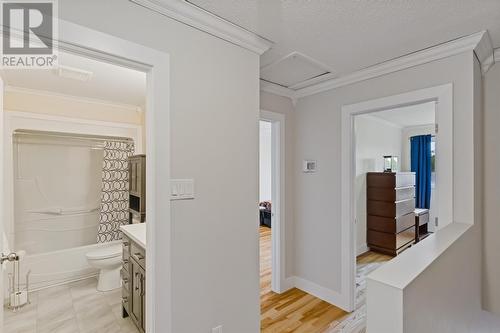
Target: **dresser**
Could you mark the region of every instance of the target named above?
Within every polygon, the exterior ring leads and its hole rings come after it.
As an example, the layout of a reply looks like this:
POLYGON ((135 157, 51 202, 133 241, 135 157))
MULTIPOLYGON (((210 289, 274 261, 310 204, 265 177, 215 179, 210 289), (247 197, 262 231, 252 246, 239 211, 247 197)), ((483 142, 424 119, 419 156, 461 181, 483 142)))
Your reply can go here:
POLYGON ((409 172, 394 173, 388 172, 371 172, 367 174, 367 245, 372 250, 392 255, 396 255, 414 243, 416 234, 414 208, 415 210, 415 173, 409 172))

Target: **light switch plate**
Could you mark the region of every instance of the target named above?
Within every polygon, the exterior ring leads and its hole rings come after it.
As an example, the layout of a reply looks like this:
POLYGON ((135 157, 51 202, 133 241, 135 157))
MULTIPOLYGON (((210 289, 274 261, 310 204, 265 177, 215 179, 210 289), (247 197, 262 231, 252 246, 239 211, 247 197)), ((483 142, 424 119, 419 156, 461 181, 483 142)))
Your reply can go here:
POLYGON ((171 200, 183 200, 194 199, 195 195, 194 188, 194 179, 171 179, 170 183, 171 189, 171 200))

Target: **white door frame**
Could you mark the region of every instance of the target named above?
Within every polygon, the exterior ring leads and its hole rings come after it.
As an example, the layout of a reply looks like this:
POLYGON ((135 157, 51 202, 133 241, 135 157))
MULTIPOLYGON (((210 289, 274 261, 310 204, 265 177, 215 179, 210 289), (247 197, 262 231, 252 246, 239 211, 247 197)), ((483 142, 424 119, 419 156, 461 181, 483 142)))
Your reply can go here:
MULTIPOLYGON (((147 217, 147 228, 146 295, 146 332, 150 333, 159 332, 172 333, 172 310, 171 301, 172 297, 171 282, 171 256, 170 189, 170 110, 169 55, 165 53, 135 43, 62 20, 58 20, 59 37, 54 43, 55 47, 62 51, 142 71, 147 74, 146 121, 148 128, 146 135, 146 153, 148 157, 147 170, 147 187, 148 205, 146 209, 147 217)), ((2 168, 4 161, 0 154, 2 168)), ((0 135, 0 140, 3 140, 3 135, 0 135)), ((2 148, 4 142, 0 142, 2 148)), ((2 241, 0 236, 0 246, 2 241)))
MULTIPOLYGON (((348 311, 353 311, 355 307, 356 246, 355 235, 355 196, 354 192, 355 174, 355 140, 354 117, 358 115, 433 101, 436 101, 436 122, 439 126, 436 142, 436 155, 440 155, 436 162, 436 180, 438 191, 438 201, 440 221, 453 221, 453 88, 452 83, 414 91, 343 106, 341 110, 341 136, 342 140, 341 151, 341 220, 342 225, 341 230, 342 247, 341 262, 341 294, 342 304, 338 305, 348 311)), ((440 224, 439 229, 445 225, 440 224)))
POLYGON ((267 110, 260 110, 260 120, 271 122, 272 128, 272 181, 271 198, 272 206, 271 219, 272 223, 271 236, 271 244, 272 271, 271 288, 273 292, 281 293, 287 290, 285 283, 285 255, 286 251, 285 242, 285 151, 285 115, 267 110))

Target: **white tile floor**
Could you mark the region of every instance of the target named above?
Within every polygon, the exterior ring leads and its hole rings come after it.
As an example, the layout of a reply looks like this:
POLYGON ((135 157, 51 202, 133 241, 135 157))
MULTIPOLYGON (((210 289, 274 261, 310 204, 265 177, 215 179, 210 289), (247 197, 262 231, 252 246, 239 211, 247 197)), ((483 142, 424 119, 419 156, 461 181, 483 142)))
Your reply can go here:
POLYGON ((31 294, 31 303, 15 313, 4 308, 4 327, 0 332, 7 333, 139 333, 130 318, 122 318, 121 301, 121 289, 108 292, 99 292, 95 289, 98 281, 94 278, 46 289, 31 294))

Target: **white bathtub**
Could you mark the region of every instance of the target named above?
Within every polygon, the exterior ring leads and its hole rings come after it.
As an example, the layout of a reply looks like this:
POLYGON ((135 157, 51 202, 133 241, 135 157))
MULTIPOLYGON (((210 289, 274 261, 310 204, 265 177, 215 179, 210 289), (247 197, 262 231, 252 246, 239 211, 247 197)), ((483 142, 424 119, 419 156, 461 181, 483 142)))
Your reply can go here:
MULTIPOLYGON (((37 290, 49 287, 83 279, 97 275, 98 271, 89 266, 86 257, 86 253, 99 248, 119 243, 122 241, 112 241, 114 242, 103 243, 90 245, 33 255, 28 255, 20 261, 21 271, 21 283, 24 285, 26 273, 30 270, 30 290, 37 290)), ((7 268, 4 272, 5 281, 8 286, 8 273, 12 271, 12 266, 7 263, 7 268)))

